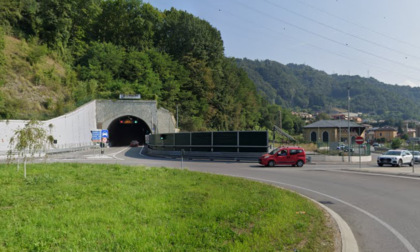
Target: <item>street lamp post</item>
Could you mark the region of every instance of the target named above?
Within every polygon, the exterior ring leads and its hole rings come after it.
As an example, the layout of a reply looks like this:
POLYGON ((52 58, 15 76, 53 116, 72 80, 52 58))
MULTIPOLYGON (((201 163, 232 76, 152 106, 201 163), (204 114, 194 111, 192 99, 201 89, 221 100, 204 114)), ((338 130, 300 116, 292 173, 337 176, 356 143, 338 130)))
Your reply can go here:
POLYGON ((350 87, 347 88, 348 92, 348 162, 350 163, 351 148, 350 144, 351 145, 350 127, 350 87))

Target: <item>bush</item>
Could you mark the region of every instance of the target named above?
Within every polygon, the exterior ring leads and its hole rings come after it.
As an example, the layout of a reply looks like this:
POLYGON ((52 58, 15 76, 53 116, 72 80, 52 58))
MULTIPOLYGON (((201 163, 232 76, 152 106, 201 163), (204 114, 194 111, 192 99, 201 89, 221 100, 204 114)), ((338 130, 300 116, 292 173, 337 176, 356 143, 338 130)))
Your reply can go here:
POLYGON ((401 140, 403 139, 398 138, 394 138, 391 143, 391 148, 393 149, 397 149, 401 147, 403 141, 401 140))

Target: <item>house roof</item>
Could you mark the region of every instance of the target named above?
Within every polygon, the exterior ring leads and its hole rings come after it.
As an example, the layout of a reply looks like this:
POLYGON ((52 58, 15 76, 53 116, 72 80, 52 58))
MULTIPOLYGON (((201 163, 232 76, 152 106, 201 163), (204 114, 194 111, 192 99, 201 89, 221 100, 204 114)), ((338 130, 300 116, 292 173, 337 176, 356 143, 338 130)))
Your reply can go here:
POLYGON ((305 126, 303 127, 306 128, 345 128, 349 126, 352 128, 356 128, 354 127, 361 128, 365 128, 365 127, 353 122, 349 122, 346 120, 321 120, 305 126))
POLYGON ((374 131, 397 131, 397 129, 390 127, 381 127, 383 128, 378 128, 372 130, 374 131))

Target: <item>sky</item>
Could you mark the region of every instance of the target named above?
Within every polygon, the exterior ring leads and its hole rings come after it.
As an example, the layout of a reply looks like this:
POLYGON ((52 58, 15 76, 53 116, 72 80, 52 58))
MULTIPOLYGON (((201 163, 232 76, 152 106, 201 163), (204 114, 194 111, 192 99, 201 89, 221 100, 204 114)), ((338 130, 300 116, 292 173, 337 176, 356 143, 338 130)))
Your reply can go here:
POLYGON ((418 13, 420 9, 420 1, 414 0, 294 0, 142 0, 163 11, 173 8, 185 11, 208 22, 215 28, 220 31, 225 50, 225 56, 255 60, 272 60, 284 64, 304 64, 329 74, 348 75, 358 75, 362 77, 372 77, 384 83, 420 87, 420 17, 418 13))

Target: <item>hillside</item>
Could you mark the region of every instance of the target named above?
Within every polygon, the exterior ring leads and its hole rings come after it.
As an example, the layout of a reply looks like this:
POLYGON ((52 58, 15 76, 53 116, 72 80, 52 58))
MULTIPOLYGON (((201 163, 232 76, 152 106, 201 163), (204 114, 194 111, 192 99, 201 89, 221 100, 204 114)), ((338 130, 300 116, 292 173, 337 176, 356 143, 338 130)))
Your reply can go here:
POLYGON ((401 119, 420 119, 420 98, 420 88, 414 88, 407 86, 403 86, 391 85, 380 82, 373 78, 363 78, 359 76, 333 75, 329 75, 322 71, 317 70, 305 65, 290 64, 286 65, 273 61, 267 60, 263 61, 243 59, 237 59, 237 64, 248 73, 249 78, 253 80, 261 94, 269 100, 277 104, 288 108, 309 110, 314 112, 319 111, 327 112, 333 108, 347 109, 347 96, 348 92, 347 88, 350 87, 351 106, 350 110, 353 112, 361 112, 373 118, 390 119, 398 120, 401 119))
POLYGON ((69 82, 68 77, 73 72, 65 69, 65 64, 47 55, 47 50, 46 46, 37 45, 36 41, 28 42, 9 36, 4 36, 4 52, 5 63, 2 72, 2 84, 0 88, 0 93, 1 109, 0 114, 2 118, 7 118, 30 119, 30 118, 43 119, 59 115, 65 112, 64 107, 74 107, 74 104, 66 103, 71 95, 71 90, 68 86, 69 82))
POLYGON ((233 59, 225 57, 223 43, 220 32, 207 22, 186 12, 174 9, 161 11, 140 0, 120 0, 70 1, 65 3, 58 1, 17 0, 5 5, 0 5, 0 119, 46 119, 61 115, 93 99, 118 99, 119 94, 141 94, 142 99, 157 101, 158 105, 174 113, 179 110, 179 125, 182 130, 189 131, 216 130, 243 130, 271 126, 276 118, 267 117, 269 109, 280 110, 275 106, 267 106, 257 93, 254 83, 249 79, 244 71, 237 67, 233 59))

